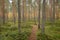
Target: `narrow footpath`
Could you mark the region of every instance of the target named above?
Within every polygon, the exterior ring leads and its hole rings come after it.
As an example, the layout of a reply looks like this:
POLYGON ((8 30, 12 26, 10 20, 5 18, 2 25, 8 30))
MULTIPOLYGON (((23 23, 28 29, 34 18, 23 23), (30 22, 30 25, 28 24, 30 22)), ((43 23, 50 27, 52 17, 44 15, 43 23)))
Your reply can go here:
POLYGON ((37 35, 36 35, 38 28, 38 26, 37 25, 33 25, 32 27, 32 31, 29 37, 29 40, 37 40, 37 35))

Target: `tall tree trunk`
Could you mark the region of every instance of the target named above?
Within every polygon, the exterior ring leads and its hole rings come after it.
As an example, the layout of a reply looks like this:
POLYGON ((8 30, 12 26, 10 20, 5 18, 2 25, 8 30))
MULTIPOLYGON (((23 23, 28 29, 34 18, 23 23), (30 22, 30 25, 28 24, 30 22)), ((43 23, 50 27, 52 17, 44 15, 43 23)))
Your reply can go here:
POLYGON ((15 0, 12 0, 12 7, 13 17, 14 25, 16 22, 16 7, 15 0))
POLYGON ((53 9, 52 11, 53 7, 52 4, 53 6, 53 0, 49 0, 50 2, 50 13, 49 11, 50 17, 50 21, 52 24, 53 20, 52 22, 53 18, 53 9))
POLYGON ((53 20, 52 20, 54 24, 55 20, 55 0, 53 0, 53 15, 52 13, 53 17, 53 20))
POLYGON ((36 25, 36 13, 35 12, 36 8, 34 6, 34 21, 36 25))
POLYGON ((23 22, 25 20, 24 17, 24 2, 26 1, 23 0, 23 22))
POLYGON ((2 19, 2 9, 1 11, 2 5, 1 7, 2 3, 1 5, 2 1, 3 0, 0 0, 0 26, 2 22, 1 23, 2 19))
POLYGON ((9 8, 9 0, 5 0, 6 3, 5 4, 6 9, 5 7, 6 13, 6 22, 8 22, 8 18, 9 8))
POLYGON ((42 9, 42 34, 44 34, 45 30, 44 32, 45 26, 45 22, 46 18, 45 14, 46 16, 45 11, 45 0, 43 0, 42 9))
POLYGON ((45 40, 44 36, 45 34, 45 23, 46 19, 45 8, 45 0, 43 0, 42 7, 42 23, 41 28, 42 40, 45 40))
POLYGON ((26 20, 26 0, 24 0, 24 23, 26 20))
POLYGON ((28 8, 29 12, 28 15, 28 19, 31 20, 31 4, 32 0, 28 0, 28 8))
POLYGON ((38 14, 38 27, 40 30, 40 4, 41 0, 39 0, 38 4, 39 6, 39 8, 38 11, 39 9, 38 14))
POLYGON ((30 1, 28 0, 28 19, 30 22, 30 1))
POLYGON ((3 16, 3 24, 5 24, 5 0, 2 1, 2 0, 1 1, 1 7, 3 8, 1 8, 3 16))
POLYGON ((21 14, 20 5, 20 1, 22 0, 18 0, 18 26, 19 34, 21 32, 20 27, 21 29, 21 14))
POLYGON ((30 6, 30 21, 31 19, 31 4, 30 6))
POLYGON ((59 19, 59 3, 58 2, 60 1, 56 0, 56 19, 59 19))
POLYGON ((50 1, 50 6, 49 10, 51 11, 49 11, 50 17, 50 22, 52 22, 52 0, 48 0, 50 1))

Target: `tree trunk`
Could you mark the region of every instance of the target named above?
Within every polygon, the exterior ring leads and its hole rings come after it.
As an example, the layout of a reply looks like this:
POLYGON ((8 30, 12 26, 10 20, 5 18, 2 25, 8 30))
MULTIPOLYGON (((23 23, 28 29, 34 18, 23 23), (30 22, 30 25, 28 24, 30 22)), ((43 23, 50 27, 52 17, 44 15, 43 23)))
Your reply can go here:
POLYGON ((60 1, 56 0, 56 19, 60 20, 59 19, 59 3, 58 2, 60 1))
POLYGON ((39 0, 38 5, 39 5, 38 14, 38 27, 40 30, 40 1, 42 0, 39 0))
POLYGON ((36 25, 36 13, 35 12, 36 8, 34 6, 34 21, 36 25))
POLYGON ((3 21, 3 24, 5 24, 5 0, 2 1, 2 0, 1 1, 1 8, 3 16, 2 14, 3 21))
POLYGON ((16 7, 15 0, 12 0, 12 7, 13 17, 14 25, 16 22, 16 7))
POLYGON ((19 34, 21 32, 20 27, 21 29, 21 15, 20 4, 20 0, 18 0, 18 26, 19 34))
POLYGON ((53 17, 53 20, 52 20, 54 24, 55 20, 55 0, 53 0, 53 15, 52 13, 53 17))
POLYGON ((45 0, 43 0, 42 9, 42 23, 41 28, 42 40, 45 40, 45 37, 44 39, 45 35, 45 23, 46 19, 45 8, 45 0))
POLYGON ((49 0, 50 2, 50 9, 49 7, 50 11, 49 13, 50 15, 50 21, 52 24, 52 18, 53 20, 52 16, 53 18, 52 11, 52 2, 53 1, 49 0))
POLYGON ((23 0, 23 22, 25 20, 24 17, 24 2, 26 1, 23 0))

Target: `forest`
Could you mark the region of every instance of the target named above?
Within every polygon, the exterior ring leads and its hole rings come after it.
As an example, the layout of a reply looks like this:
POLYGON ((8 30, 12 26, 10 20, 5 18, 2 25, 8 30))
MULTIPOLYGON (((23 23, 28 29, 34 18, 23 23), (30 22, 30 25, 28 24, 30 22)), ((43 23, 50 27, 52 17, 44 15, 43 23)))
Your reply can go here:
POLYGON ((0 40, 60 40, 60 0, 0 0, 0 40))

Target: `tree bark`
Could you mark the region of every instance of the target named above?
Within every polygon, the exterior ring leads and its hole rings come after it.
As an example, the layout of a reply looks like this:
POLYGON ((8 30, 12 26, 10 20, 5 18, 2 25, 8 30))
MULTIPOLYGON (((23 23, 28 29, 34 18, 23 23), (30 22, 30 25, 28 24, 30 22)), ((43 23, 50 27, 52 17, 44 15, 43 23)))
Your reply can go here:
POLYGON ((3 24, 5 24, 5 0, 2 1, 2 0, 1 1, 1 6, 2 14, 1 12, 3 20, 3 24))
POLYGON ((16 22, 16 7, 15 0, 12 0, 12 7, 13 17, 14 25, 16 22))
POLYGON ((25 3, 24 5, 25 1, 23 0, 23 22, 25 19, 24 20, 25 16, 24 18, 25 14, 24 16, 24 11, 25 3))
POLYGON ((53 15, 52 13, 53 17, 53 20, 52 20, 54 24, 55 20, 55 0, 53 0, 53 15))
POLYGON ((42 0, 39 0, 38 5, 39 5, 38 14, 38 29, 40 29, 40 1, 42 0))
POLYGON ((45 34, 45 23, 46 19, 45 8, 45 0, 43 0, 42 9, 42 21, 41 30, 42 28, 41 33, 44 34, 45 34))
POLYGON ((20 1, 22 0, 18 0, 18 29, 20 34, 21 30, 20 27, 21 29, 21 14, 20 5, 20 1))

